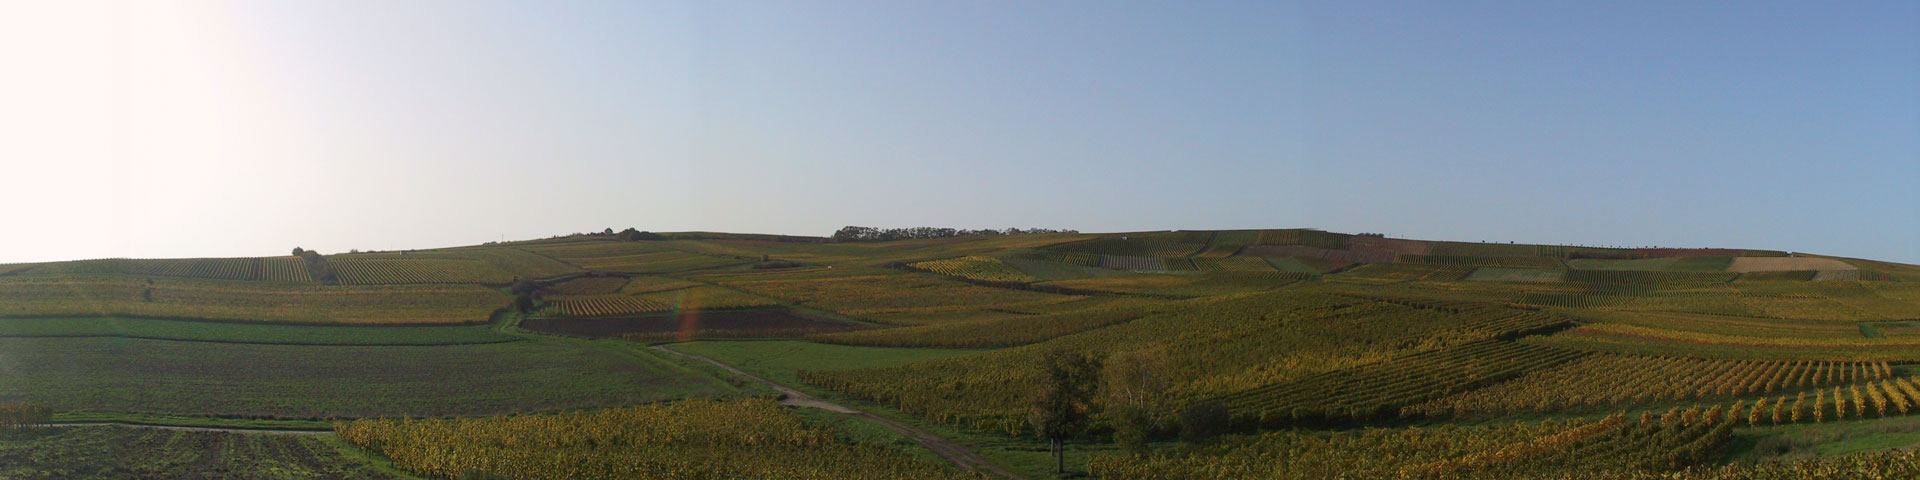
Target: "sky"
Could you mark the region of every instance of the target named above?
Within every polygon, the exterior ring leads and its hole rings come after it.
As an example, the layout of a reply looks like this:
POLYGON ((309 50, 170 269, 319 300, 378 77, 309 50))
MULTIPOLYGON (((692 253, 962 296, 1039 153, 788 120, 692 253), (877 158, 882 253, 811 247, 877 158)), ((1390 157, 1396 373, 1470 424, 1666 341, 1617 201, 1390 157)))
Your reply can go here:
POLYGON ((842 226, 1052 227, 1096 231, 1307 227, 1425 239, 1628 246, 1767 248, 1920 263, 1920 2, 1030 2, 1008 1, 638 2, 362 1, 132 2, 0 0, 0 204, 7 205, 0 262, 109 257, 272 256, 298 246, 320 250, 427 248, 621 228, 825 235, 842 226))

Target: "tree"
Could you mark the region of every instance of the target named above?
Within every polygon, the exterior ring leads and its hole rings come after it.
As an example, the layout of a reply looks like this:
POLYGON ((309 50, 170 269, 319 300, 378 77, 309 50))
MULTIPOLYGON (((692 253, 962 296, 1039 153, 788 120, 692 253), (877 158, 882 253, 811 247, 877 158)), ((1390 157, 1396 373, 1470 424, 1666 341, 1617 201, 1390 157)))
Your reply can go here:
POLYGON ((1101 381, 1104 391, 1101 415, 1107 424, 1113 428, 1115 441, 1128 450, 1137 454, 1145 454, 1147 443, 1158 422, 1157 413, 1163 410, 1165 393, 1170 386, 1169 379, 1165 378, 1169 361, 1164 345, 1146 349, 1115 353, 1107 359, 1101 373, 1101 381))
POLYGON ((883 229, 871 227, 847 226, 835 232, 830 239, 838 242, 881 241, 938 238, 975 235, 1007 235, 1057 233, 1078 233, 1073 230, 1060 230, 1040 228, 1025 229, 1009 228, 1003 231, 990 229, 970 230, 940 227, 920 227, 883 229))
POLYGON ((529 313, 534 310, 542 288, 541 284, 516 277, 510 285, 509 290, 515 296, 513 304, 517 312, 529 313))
POLYGON ((305 251, 302 247, 294 247, 292 250, 292 256, 302 256, 305 251))
POLYGON ((633 228, 627 228, 616 235, 617 238, 624 241, 641 241, 664 240, 667 238, 659 234, 646 231, 638 231, 633 228))
POLYGON ((1049 441, 1056 460, 1056 473, 1064 473, 1064 441, 1084 432, 1092 412, 1101 367, 1099 359, 1075 352, 1053 351, 1045 355, 1042 366, 1047 378, 1040 395, 1035 398, 1029 420, 1037 435, 1049 441))

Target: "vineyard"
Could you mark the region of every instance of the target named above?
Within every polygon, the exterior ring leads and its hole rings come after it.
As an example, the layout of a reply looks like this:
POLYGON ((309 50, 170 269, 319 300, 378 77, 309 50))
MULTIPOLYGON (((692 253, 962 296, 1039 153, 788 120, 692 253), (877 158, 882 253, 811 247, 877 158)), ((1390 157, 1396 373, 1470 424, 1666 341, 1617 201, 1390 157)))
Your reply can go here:
POLYGON ((110 338, 0 338, 0 350, 7 351, 6 401, 24 401, 60 412, 122 412, 131 414, 266 419, 308 419, 401 416, 495 415, 628 405, 689 397, 735 396, 738 390, 722 381, 652 357, 637 357, 605 349, 573 348, 561 343, 524 341, 463 345, 289 345, 110 338))
MULTIPOLYGON (((1272 396, 1252 392, 1324 374, 1329 379, 1353 379, 1359 376, 1327 373, 1468 345, 1538 353, 1542 365, 1579 356, 1579 352, 1519 345, 1495 339, 1566 324, 1566 320, 1552 315, 1474 303, 1436 305, 1404 300, 1386 301, 1321 293, 1285 291, 1186 303, 1111 326, 960 360, 933 361, 901 367, 865 370, 802 372, 807 382, 892 406, 944 423, 990 431, 1019 432, 1025 429, 1021 399, 1031 395, 1040 374, 1037 358, 1052 350, 1071 350, 1102 356, 1141 349, 1162 348, 1169 352, 1168 377, 1180 379, 1163 392, 1175 404, 1238 394, 1249 401, 1272 396)), ((1416 403, 1428 397, 1394 398, 1398 405, 1416 403)), ((1280 420, 1280 409, 1255 411, 1280 420)), ((849 336, 885 335, 879 331, 843 334, 849 336)), ((1436 396, 1450 392, 1437 389, 1423 395, 1436 396)), ((1513 357, 1523 362, 1536 357, 1513 357)))
POLYGON ((336 271, 341 284, 349 285, 434 284, 459 283, 469 283, 503 285, 513 281, 513 275, 490 264, 478 260, 427 258, 407 258, 399 256, 361 254, 330 257, 328 261, 336 271))
POLYGON ((1008 265, 997 258, 982 256, 969 256, 956 258, 912 263, 910 267, 938 274, 985 282, 1026 283, 1039 280, 1008 265))
POLYGON ((779 305, 778 301, 767 297, 745 293, 728 288, 708 286, 697 286, 682 289, 645 293, 634 297, 646 302, 659 304, 671 309, 686 311, 739 309, 764 307, 779 305))
POLYGON ((624 280, 626 283, 618 292, 631 295, 667 291, 697 286, 704 286, 704 283, 668 277, 648 276, 640 276, 624 280))
POLYGON ((1356 267, 1339 276, 1339 280, 1372 283, 1387 283, 1417 281, 1450 281, 1463 279, 1476 269, 1462 265, 1391 264, 1376 263, 1356 267))
POLYGON ((464 257, 485 262, 516 277, 534 279, 557 277, 579 272, 578 268, 555 259, 517 248, 507 247, 477 247, 449 250, 464 257))
POLYGON ((1736 358, 1908 362, 1920 359, 1920 338, 1908 337, 1856 338, 1840 338, 1757 336, 1738 333, 1708 333, 1673 330, 1616 323, 1601 323, 1581 326, 1558 335, 1532 341, 1538 343, 1587 350, 1660 355, 1683 353, 1690 355, 1723 358, 1736 358))
POLYGON ((1403 408, 1434 398, 1488 386, 1518 377, 1528 371, 1549 368, 1581 358, 1581 352, 1502 341, 1490 340, 1439 351, 1422 353, 1354 368, 1329 372, 1293 381, 1243 391, 1221 398, 1231 413, 1242 421, 1263 426, 1320 425, 1384 420, 1397 417, 1403 408))
POLYGON ((25 264, 0 266, 0 274, 47 275, 64 275, 115 274, 172 277, 186 277, 225 280, 289 283, 311 283, 313 280, 307 270, 305 261, 297 257, 266 257, 262 258, 153 259, 106 259, 38 264, 25 264))
POLYGON ((645 478, 670 479, 749 478, 925 479, 974 478, 941 463, 914 456, 891 445, 849 442, 833 429, 810 425, 770 400, 720 402, 691 400, 660 405, 638 406, 569 414, 455 419, 358 420, 336 424, 335 429, 345 439, 391 458, 398 466, 429 478, 459 479, 486 476, 523 479, 645 478))
POLYGON ((1400 255, 1396 262, 1428 265, 1517 268, 1559 269, 1564 266, 1560 260, 1546 257, 1486 257, 1464 256, 1434 255, 1400 255))
POLYGON ((258 322, 215 322, 145 318, 88 317, 84 318, 0 318, 0 337, 52 339, 59 338, 119 338, 169 340, 195 342, 304 345, 450 345, 512 342, 519 338, 499 334, 487 325, 459 326, 404 326, 382 325, 347 326, 337 325, 293 325, 258 322))
POLYGON ((1910 476, 1920 468, 1913 451, 1883 451, 1920 438, 1920 266, 1732 248, 1618 248, 1415 240, 1302 229, 1074 234, 986 234, 880 241, 702 233, 592 234, 439 249, 258 258, 112 259, 0 265, 0 477, 591 478, 977 478, 941 459, 961 451, 1027 478, 1499 478, 1695 479, 1910 476), (41 425, 52 421, 336 429, 293 436, 41 425), (1047 428, 1068 428, 1057 477, 1047 428), (1086 416, 1069 425, 1040 423, 1062 405, 1086 416))
POLYGON ((1475 269, 1464 279, 1470 281, 1519 282, 1559 282, 1564 279, 1565 271, 1557 270, 1524 268, 1480 267, 1475 269))
POLYGON ((1195 254, 1207 249, 1212 236, 1211 232, 1151 232, 1093 239, 1049 247, 1050 250, 1062 252, 1085 253, 1101 255, 1142 257, 1183 257, 1195 254))
POLYGON ((1198 270, 1208 272, 1271 272, 1276 270, 1266 259, 1255 257, 1231 257, 1229 258, 1197 258, 1192 260, 1198 270))
POLYGON ((559 295, 599 295, 619 293, 623 291, 630 280, 623 277, 583 277, 566 281, 546 288, 547 292, 559 295))
POLYGON ((1042 285, 1079 290, 1159 297, 1201 297, 1272 290, 1315 278, 1309 274, 1272 271, 1252 272, 1234 272, 1222 271, 1204 275, 1191 275, 1149 274, 1093 278, 1047 282, 1042 285))
POLYGON ((1623 407, 1658 402, 1670 402, 1716 397, 1743 397, 1798 391, 1888 378, 1893 372, 1886 362, 1824 362, 1800 361, 1722 360, 1601 354, 1588 356, 1554 368, 1532 370, 1520 378, 1490 387, 1465 392, 1404 409, 1409 413, 1433 416, 1452 415, 1458 416, 1557 411, 1606 407, 1623 407))
POLYGON ((1566 262, 1568 268, 1582 270, 1638 271, 1697 272, 1725 272, 1736 258, 1715 256, 1675 256, 1673 257, 1621 260, 1617 259, 1573 259, 1566 262))
POLYGON ((0 317, 88 317, 121 316, 208 320, 329 324, 450 324, 483 322, 508 299, 499 291, 467 285, 427 286, 338 287, 164 278, 144 279, 112 275, 0 276, 0 317))
POLYGON ((548 297, 548 301, 552 303, 561 315, 571 317, 596 317, 633 315, 651 312, 658 312, 668 309, 669 305, 627 295, 610 294, 606 295, 559 295, 548 297))
POLYGON ((1074 301, 1081 297, 978 286, 928 275, 885 270, 834 269, 836 270, 716 275, 702 278, 745 292, 886 323, 899 324, 917 324, 920 317, 927 314, 1031 306, 1074 301))
POLYGON ((387 479, 395 477, 356 460, 339 447, 317 436, 262 433, 231 433, 106 426, 15 430, 0 430, 0 478, 21 479, 122 478, 256 478, 273 471, 280 478, 387 479))
POLYGON ((1143 457, 1113 455, 1094 458, 1089 470, 1102 478, 1168 478, 1217 479, 1262 478, 1530 478, 1577 470, 1586 478, 1635 477, 1652 472, 1675 471, 1713 457, 1730 441, 1732 428, 1739 424, 1738 416, 1719 407, 1706 410, 1696 408, 1670 410, 1657 416, 1647 413, 1633 419, 1619 414, 1596 420, 1574 420, 1475 428, 1450 427, 1405 430, 1369 429, 1353 433, 1310 433, 1286 432, 1228 439, 1214 444, 1143 457))
POLYGON ((1134 320, 1172 305, 1152 306, 1141 303, 1129 302, 1121 305, 1105 305, 1089 309, 1041 315, 1016 315, 967 321, 946 322, 912 327, 864 330, 810 336, 811 340, 832 344, 896 347, 932 347, 965 348, 1005 347, 1029 344, 1134 320))
POLYGON ((528 330, 582 337, 602 338, 615 337, 638 341, 711 339, 720 338, 796 338, 810 335, 853 330, 860 327, 849 323, 817 319, 773 309, 714 311, 689 311, 672 314, 633 317, 566 319, 526 319, 520 326, 528 330))

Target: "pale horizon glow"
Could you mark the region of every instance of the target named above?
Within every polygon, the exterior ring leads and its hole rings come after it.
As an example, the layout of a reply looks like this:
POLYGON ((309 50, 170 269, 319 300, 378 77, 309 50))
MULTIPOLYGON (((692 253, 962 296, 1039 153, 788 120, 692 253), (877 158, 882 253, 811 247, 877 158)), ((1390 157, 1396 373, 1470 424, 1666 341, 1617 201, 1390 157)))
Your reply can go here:
POLYGON ((223 257, 281 255, 296 246, 327 252, 445 247, 616 228, 825 235, 844 225, 1071 228, 1088 231, 1305 227, 1423 239, 1593 245, 1757 248, 1920 263, 1920 3, 1704 5, 1366 2, 1135 4, 1103 2, 839 2, 811 4, 709 2, 203 1, 0 1, 0 198, 9 210, 0 263, 115 257, 223 257))

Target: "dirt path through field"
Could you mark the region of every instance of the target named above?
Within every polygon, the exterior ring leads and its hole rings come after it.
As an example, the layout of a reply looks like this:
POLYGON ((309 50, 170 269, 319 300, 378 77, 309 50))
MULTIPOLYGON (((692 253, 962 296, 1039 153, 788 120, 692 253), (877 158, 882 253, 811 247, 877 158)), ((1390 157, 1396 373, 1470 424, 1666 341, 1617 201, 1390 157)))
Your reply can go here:
POLYGON ((332 430, 296 430, 252 428, 204 427, 142 424, 117 422, 53 422, 39 425, 46 427, 70 427, 111 426, 165 430, 212 432, 247 433, 286 434, 299 435, 311 435, 332 434, 332 430))
POLYGON ((782 404, 799 407, 820 409, 865 418, 907 437, 945 459, 963 468, 1003 478, 1014 479, 1024 478, 993 463, 962 445, 927 431, 886 418, 823 400, 764 378, 745 372, 709 357, 673 350, 657 344, 652 349, 673 355, 710 364, 734 374, 766 385, 783 394, 782 404))

